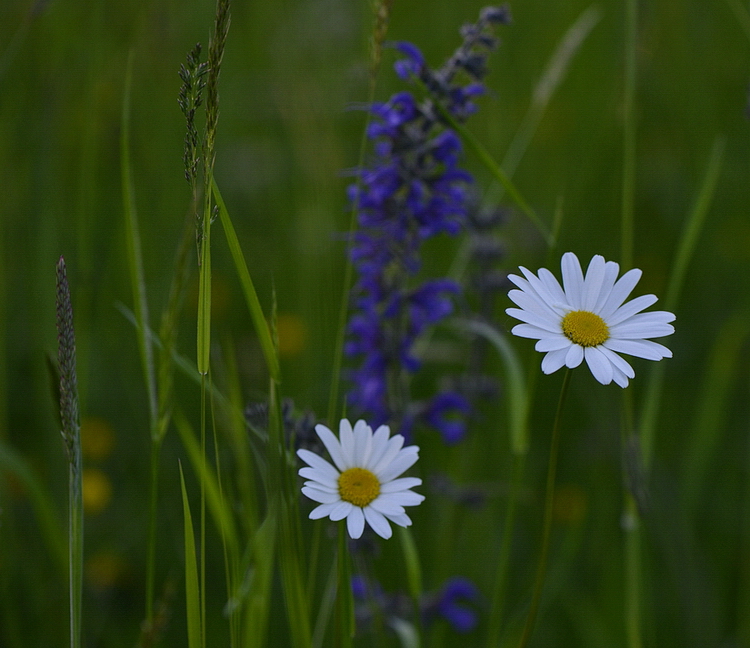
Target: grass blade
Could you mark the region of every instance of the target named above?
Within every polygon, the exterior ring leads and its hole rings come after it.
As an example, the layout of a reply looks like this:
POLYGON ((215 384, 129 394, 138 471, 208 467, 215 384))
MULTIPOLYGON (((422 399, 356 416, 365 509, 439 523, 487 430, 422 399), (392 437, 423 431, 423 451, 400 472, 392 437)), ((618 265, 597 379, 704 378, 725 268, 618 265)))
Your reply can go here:
POLYGON ((526 382, 521 364, 512 346, 498 330, 484 322, 468 320, 456 320, 455 325, 463 330, 483 337, 489 341, 498 352, 504 365, 506 373, 506 387, 508 391, 509 403, 509 423, 511 447, 514 454, 519 455, 525 454, 528 449, 528 418, 529 400, 526 386, 526 382))
MULTIPOLYGON (((715 191, 722 162, 725 143, 723 138, 717 137, 713 146, 703 181, 698 196, 685 225, 679 244, 676 259, 672 267, 664 303, 665 309, 674 312, 676 308, 689 263, 694 251, 715 191)), ((640 426, 644 467, 649 468, 658 411, 660 406, 665 367, 664 363, 659 363, 652 369, 644 403, 640 426)))
POLYGON ((280 381, 280 369, 277 355, 268 326, 246 263, 237 235, 223 199, 216 183, 212 180, 213 195, 219 208, 219 215, 236 269, 239 277, 250 314, 257 333, 264 356, 272 378, 276 381, 280 381))
POLYGON ((192 520, 182 467, 180 463, 180 471, 184 521, 185 574, 187 623, 188 643, 189 648, 202 648, 200 593, 194 533, 192 520))
POLYGON ((224 535, 227 541, 229 551, 232 556, 239 556, 239 543, 236 528, 230 511, 221 497, 217 476, 202 456, 199 442, 186 419, 179 412, 175 412, 174 418, 175 424, 194 470, 205 487, 207 503, 219 533, 224 535))
POLYGON ((132 82, 132 67, 133 53, 131 52, 128 60, 122 108, 120 150, 121 181, 125 222, 125 233, 128 268, 133 297, 135 319, 137 323, 136 334, 147 391, 152 436, 156 430, 157 403, 155 373, 151 341, 147 334, 148 310, 143 266, 141 242, 134 197, 129 146, 130 130, 130 94, 132 82))
POLYGON ((55 562, 63 576, 67 575, 67 566, 66 541, 63 529, 55 515, 55 508, 49 495, 45 490, 41 482, 26 460, 11 447, 0 441, 0 475, 7 476, 11 475, 18 480, 29 497, 30 502, 38 521, 42 536, 46 542, 55 562))

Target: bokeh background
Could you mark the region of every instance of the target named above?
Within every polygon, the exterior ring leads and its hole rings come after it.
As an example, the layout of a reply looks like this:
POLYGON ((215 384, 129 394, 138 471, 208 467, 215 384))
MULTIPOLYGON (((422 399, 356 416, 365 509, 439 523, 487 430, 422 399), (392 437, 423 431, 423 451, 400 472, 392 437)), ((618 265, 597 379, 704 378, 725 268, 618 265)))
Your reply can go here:
MULTIPOLYGON (((215 6, 209 1, 2 0, 0 8, 0 438, 4 459, 0 476, 0 646, 58 645, 67 632, 67 591, 64 556, 67 470, 45 358, 56 354, 55 263, 64 254, 73 296, 87 483, 84 630, 89 646, 133 646, 143 609, 149 439, 147 405, 133 326, 121 312, 133 304, 127 269, 120 162, 121 113, 128 57, 133 56, 130 146, 152 326, 165 306, 179 240, 190 210, 190 189, 183 176, 184 120, 177 105, 179 67, 196 41, 207 45, 215 6), (15 462, 21 460, 44 492, 50 517, 42 521, 15 462)), ((684 223, 694 205, 716 137, 726 142, 718 183, 676 311, 676 333, 671 339, 650 478, 652 513, 645 522, 645 637, 650 646, 750 646, 750 541, 747 342, 750 331, 749 137, 750 27, 747 3, 738 0, 639 3, 635 263, 645 274, 637 290, 663 295, 684 223)), ((363 0, 236 1, 221 75, 216 174, 265 309, 277 298, 285 394, 321 418, 326 413, 345 258, 347 172, 358 164, 370 79, 371 7, 363 0)), ((623 646, 623 505, 620 389, 600 386, 582 369, 574 377, 562 444, 557 517, 549 589, 534 646, 623 646)), ((557 208, 565 215, 552 270, 565 250, 617 260, 620 254, 625 17, 624 2, 595 2, 600 18, 570 64, 514 174, 514 183, 548 224, 557 208)), ((503 419, 487 417, 456 449, 425 436, 422 477, 440 473, 483 494, 480 507, 466 508, 436 493, 413 517, 428 589, 457 574, 473 579, 484 596, 474 603, 481 625, 461 642, 480 646, 511 465, 503 419)), ((468 127, 500 161, 523 121, 542 73, 564 33, 590 4, 587 0, 511 2, 514 24, 498 30, 503 43, 490 60, 489 90, 468 127)), ((522 619, 536 552, 548 438, 560 377, 537 378, 530 450, 512 565, 508 613, 522 619)), ((245 398, 261 400, 267 387, 263 362, 223 237, 214 241, 214 336, 237 361, 245 398)), ((166 593, 170 619, 164 645, 184 645, 181 514, 177 462, 186 453, 172 430, 163 447, 157 588, 166 593)), ((436 67, 459 45, 458 27, 475 19, 483 2, 394 1, 388 38, 415 42, 436 67)), ((539 267, 549 259, 543 242, 520 214, 513 212, 502 233, 508 252, 504 268, 539 267)), ((181 316, 179 351, 194 359, 197 273, 193 262, 192 288, 181 316)), ((395 54, 386 49, 375 95, 381 101, 404 86, 391 70, 395 54)), ((403 587, 396 554, 386 547, 376 566, 386 588, 403 587)), ((223 578, 218 578, 208 604, 218 643, 225 642, 221 617, 223 578)), ((188 413, 197 412, 199 392, 193 380, 177 376, 178 398, 188 413)), ((638 360, 631 395, 637 411, 650 367, 638 360)), ((482 190, 492 184, 488 172, 469 153, 464 160, 482 190)), ((536 373, 539 361, 526 340, 513 342, 536 373)), ((449 243, 429 263, 447 269, 449 243)), ((433 645, 460 640, 445 626, 433 645)), ((210 562, 223 575, 218 540, 210 562)), ((501 303, 496 316, 499 328, 510 326, 501 303)))

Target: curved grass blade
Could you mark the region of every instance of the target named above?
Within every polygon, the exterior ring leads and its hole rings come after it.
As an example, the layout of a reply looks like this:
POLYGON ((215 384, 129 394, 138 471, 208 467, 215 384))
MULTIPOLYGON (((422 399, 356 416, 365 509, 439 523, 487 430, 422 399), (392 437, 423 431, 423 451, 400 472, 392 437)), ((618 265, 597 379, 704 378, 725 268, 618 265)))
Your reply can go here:
POLYGON ((191 513, 182 467, 180 462, 180 471, 184 521, 185 572, 188 648, 202 648, 200 590, 197 565, 194 533, 191 513))
POLYGON ((215 201, 219 209, 219 215, 236 269, 240 280, 250 314, 253 321, 270 374, 275 381, 280 381, 280 368, 277 355, 266 320, 255 289, 235 230, 218 187, 212 178, 212 189, 215 201))
POLYGON ((519 455, 525 454, 528 449, 528 418, 529 400, 523 371, 519 360, 512 346, 498 330, 488 324, 478 321, 460 319, 455 321, 455 325, 465 331, 484 337, 496 348, 504 365, 506 374, 506 386, 509 398, 509 421, 511 448, 514 454, 519 455))

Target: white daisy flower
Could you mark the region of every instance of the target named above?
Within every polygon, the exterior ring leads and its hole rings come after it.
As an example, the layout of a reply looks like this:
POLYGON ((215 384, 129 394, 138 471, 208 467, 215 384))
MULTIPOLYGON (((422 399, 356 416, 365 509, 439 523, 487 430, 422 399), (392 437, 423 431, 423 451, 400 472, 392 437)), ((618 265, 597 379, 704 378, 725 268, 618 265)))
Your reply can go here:
POLYGON ((542 371, 547 375, 565 366, 575 368, 585 359, 594 377, 602 384, 613 382, 624 388, 635 374, 632 366, 618 354, 622 353, 651 360, 659 360, 673 355, 667 347, 648 339, 672 334, 674 314, 664 311, 640 312, 658 301, 655 295, 644 295, 624 303, 643 273, 637 269, 628 270, 618 281, 619 265, 598 255, 593 257, 584 278, 578 258, 569 251, 562 258, 561 264, 564 290, 549 270, 541 268, 536 276, 524 267, 519 267, 525 278, 513 274, 508 277, 520 290, 510 290, 509 297, 519 308, 506 308, 506 314, 523 321, 510 331, 517 336, 538 340, 535 349, 546 354, 542 362, 542 371))
POLYGON ((299 475, 307 479, 302 489, 302 494, 321 504, 309 514, 310 519, 318 519, 328 516, 333 522, 346 518, 349 535, 355 539, 362 535, 365 522, 380 536, 387 539, 393 534, 388 520, 403 527, 412 525, 411 519, 406 515, 404 507, 419 505, 425 497, 408 489, 422 484, 422 479, 411 477, 397 478, 417 461, 419 448, 415 446, 402 447, 405 439, 401 434, 390 437, 390 427, 382 425, 374 432, 362 419, 356 422, 353 429, 349 421, 342 418, 339 429, 339 440, 325 425, 316 425, 316 432, 330 454, 335 466, 314 453, 301 448, 296 454, 309 465, 299 470, 299 475))

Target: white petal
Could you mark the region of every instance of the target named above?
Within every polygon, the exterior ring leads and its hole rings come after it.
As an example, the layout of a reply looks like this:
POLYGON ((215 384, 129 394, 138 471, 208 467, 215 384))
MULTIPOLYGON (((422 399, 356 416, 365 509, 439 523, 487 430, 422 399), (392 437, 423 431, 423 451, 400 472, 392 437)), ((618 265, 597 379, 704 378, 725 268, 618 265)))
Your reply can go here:
POLYGON ((408 489, 422 484, 422 480, 415 477, 404 477, 406 478, 395 479, 381 485, 380 493, 395 493, 399 491, 408 489))
POLYGON ((622 276, 614 285, 606 301, 598 313, 606 322, 617 309, 622 305, 642 276, 642 271, 638 269, 631 269, 622 276))
POLYGON ((319 503, 330 504, 341 500, 339 493, 333 493, 306 486, 301 489, 301 492, 310 499, 319 503))
POLYGON ((559 330, 554 332, 536 327, 529 324, 520 324, 515 326, 511 329, 511 333, 519 337, 535 339, 544 339, 559 334, 559 330))
POLYGON ((403 507, 406 506, 415 506, 420 504, 425 500, 425 496, 410 490, 390 494, 382 495, 380 497, 392 498, 393 502, 403 507))
POLYGON ((396 515, 403 514, 405 511, 404 507, 392 498, 388 498, 381 495, 370 503, 369 507, 373 508, 384 515, 396 515))
POLYGON ((629 363, 616 353, 612 351, 604 345, 598 346, 598 348, 612 364, 617 371, 627 378, 634 378, 635 373, 632 367, 629 363))
POLYGON ((628 377, 623 373, 615 366, 613 366, 613 381, 619 386, 623 388, 627 387, 629 383, 628 377))
POLYGON ((566 296, 559 283, 552 273, 547 268, 541 268, 538 272, 539 279, 551 297, 552 300, 550 304, 554 309, 559 304, 563 310, 570 310, 570 305, 568 304, 566 296))
POLYGON ((564 335, 558 335, 540 339, 535 345, 535 351, 544 352, 562 349, 566 348, 573 343, 564 335))
POLYGON ((601 255, 595 255, 591 260, 588 266, 583 286, 582 303, 582 309, 592 312, 598 300, 605 277, 605 267, 606 263, 604 259, 601 255))
POLYGON ((535 312, 513 308, 507 308, 506 314, 538 328, 554 333, 559 333, 561 317, 556 315, 548 314, 540 315, 535 312))
POLYGON ((362 467, 372 471, 374 467, 388 448, 388 443, 390 436, 390 428, 386 425, 380 425, 373 435, 371 452, 367 462, 363 463, 362 467))
POLYGON ((312 452, 304 449, 297 450, 297 455, 312 468, 301 468, 298 474, 306 478, 324 481, 337 480, 339 476, 339 472, 326 460, 312 452))
POLYGON ((664 337, 674 333, 674 327, 670 324, 655 322, 634 322, 633 319, 641 316, 637 315, 624 322, 614 327, 610 331, 610 337, 620 339, 645 339, 659 337, 664 337))
POLYGON ((610 261, 605 264, 604 278, 600 290, 599 298, 592 311, 599 314, 610 295, 610 294, 619 274, 619 265, 615 262, 610 261))
POLYGON ((347 469, 341 450, 340 444, 338 440, 331 430, 322 424, 319 424, 315 426, 316 432, 328 451, 337 468, 342 471, 347 469))
POLYGON ((402 527, 407 527, 412 525, 412 520, 405 514, 394 516, 388 516, 388 519, 392 522, 402 527))
POLYGON ((304 482, 304 486, 314 488, 325 492, 332 493, 338 493, 339 491, 338 486, 333 486, 322 484, 321 482, 309 480, 304 482))
POLYGON ((371 528, 380 536, 385 539, 389 539, 392 535, 392 530, 385 516, 379 512, 372 508, 372 506, 369 506, 364 509, 364 517, 371 528))
POLYGON ((353 505, 351 510, 347 516, 347 527, 350 537, 357 540, 361 536, 364 529, 364 515, 362 509, 353 505))
POLYGON ((575 344, 571 344, 567 351, 565 361, 565 365, 569 368, 573 369, 580 365, 583 360, 584 356, 584 352, 583 348, 579 345, 575 344))
POLYGON ((365 466, 370 456, 372 446, 372 429, 362 420, 358 420, 354 427, 354 463, 359 466, 365 466))
POLYGON ((524 290, 529 286, 528 282, 524 279, 518 275, 513 274, 509 274, 508 279, 515 285, 524 290))
POLYGON ((563 280, 563 284, 568 303, 576 310, 580 310, 582 306, 583 275, 579 261, 576 255, 572 252, 568 252, 563 255, 561 263, 563 280))
POLYGON ((556 281, 548 288, 548 284, 525 268, 521 267, 521 269, 528 282, 529 286, 524 292, 531 295, 537 300, 545 306, 554 310, 564 309, 567 304, 564 294, 556 281), (559 298, 562 294, 562 299, 559 298))
POLYGON ((331 512, 338 506, 338 503, 332 503, 330 504, 323 504, 317 507, 311 511, 309 515, 309 519, 319 519, 330 516, 331 512))
POLYGON ((614 326, 624 321, 630 317, 654 304, 659 299, 654 295, 643 295, 632 300, 624 304, 608 318, 606 323, 610 327, 614 326))
POLYGON ((337 521, 342 519, 346 517, 350 514, 352 510, 358 508, 354 506, 349 502, 345 501, 341 501, 333 506, 336 507, 331 511, 329 516, 332 521, 337 521))
POLYGON ((567 348, 548 352, 543 359, 541 366, 543 373, 550 374, 558 370, 565 365, 565 360, 567 353, 567 348))
POLYGON ((522 309, 530 312, 545 320, 558 321, 562 316, 560 312, 550 307, 547 302, 543 302, 537 297, 528 293, 518 290, 510 290, 507 296, 518 306, 522 309))
POLYGON ((339 427, 339 440, 343 459, 346 469, 353 467, 356 465, 354 454, 354 438, 352 426, 347 419, 341 419, 339 427))
POLYGON ((595 378, 602 384, 606 385, 611 383, 613 378, 613 365, 601 351, 596 347, 587 347, 585 350, 585 358, 588 366, 595 378))
POLYGON ((658 361, 666 357, 672 357, 672 352, 666 347, 658 343, 648 340, 626 340, 609 338, 604 344, 605 347, 613 351, 650 360, 658 361))
POLYGON ((375 473, 381 483, 386 483, 397 477, 413 465, 418 459, 418 447, 414 446, 409 446, 401 451, 388 465, 380 467, 375 473))
POLYGON ((390 438, 381 456, 374 465, 370 469, 374 474, 380 478, 380 472, 387 467, 400 451, 404 442, 404 437, 400 433, 390 438))

